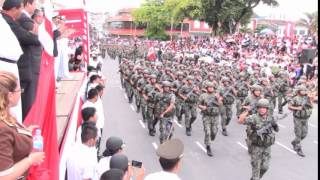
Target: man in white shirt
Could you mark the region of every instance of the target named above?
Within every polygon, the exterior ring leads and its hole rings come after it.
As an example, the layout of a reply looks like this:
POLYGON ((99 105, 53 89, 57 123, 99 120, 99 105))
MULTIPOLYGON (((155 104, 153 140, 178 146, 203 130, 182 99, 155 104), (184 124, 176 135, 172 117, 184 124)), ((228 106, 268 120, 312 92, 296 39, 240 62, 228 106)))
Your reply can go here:
POLYGON ((97 164, 97 158, 96 154, 93 150, 96 144, 97 138, 98 129, 96 128, 94 124, 89 124, 87 125, 82 128, 81 139, 82 143, 80 144, 76 143, 70 153, 67 159, 67 175, 69 180, 94 180, 95 168, 97 164))
POLYGON ((177 139, 172 139, 168 141, 167 141, 160 145, 158 149, 157 150, 157 154, 160 158, 159 159, 160 164, 163 170, 159 172, 148 175, 145 179, 146 180, 180 180, 180 179, 177 174, 179 172, 181 165, 181 159, 183 155, 184 147, 184 146, 181 140, 177 139))

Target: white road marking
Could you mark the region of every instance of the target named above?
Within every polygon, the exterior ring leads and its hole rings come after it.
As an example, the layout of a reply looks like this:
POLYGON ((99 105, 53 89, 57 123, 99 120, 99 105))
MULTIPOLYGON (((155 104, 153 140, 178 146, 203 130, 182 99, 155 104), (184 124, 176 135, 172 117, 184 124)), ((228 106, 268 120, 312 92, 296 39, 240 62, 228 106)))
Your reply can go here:
POLYGON ((145 129, 146 128, 145 125, 142 120, 139 120, 140 125, 145 129))
POLYGON ((158 145, 154 142, 152 144, 155 149, 157 150, 158 149, 158 145))
POLYGON ((312 124, 313 123, 308 123, 310 127, 317 128, 318 128, 318 127, 312 124))
POLYGON ((283 125, 279 123, 278 122, 279 127, 284 128, 285 128, 287 127, 283 125))
POLYGON ((276 144, 277 144, 290 152, 294 154, 295 154, 297 153, 293 150, 284 145, 277 141, 276 140, 276 144))
POLYGON ((119 85, 119 89, 122 90, 122 87, 120 86, 119 85))
POLYGON ((243 148, 247 150, 248 150, 247 146, 243 145, 242 143, 238 141, 237 144, 241 146, 243 148))
POLYGON ((130 106, 133 112, 134 110, 135 112, 135 109, 133 105, 130 105, 130 106))
POLYGON ((316 144, 318 144, 318 141, 312 141, 316 144))
POLYGON ((207 150, 206 149, 200 142, 196 141, 196 143, 199 148, 206 153, 207 153, 207 150))
POLYGON ((125 99, 128 100, 128 98, 126 94, 124 94, 125 99))
POLYGON ((174 121, 178 127, 182 128, 182 125, 177 122, 177 120, 174 120, 174 121))

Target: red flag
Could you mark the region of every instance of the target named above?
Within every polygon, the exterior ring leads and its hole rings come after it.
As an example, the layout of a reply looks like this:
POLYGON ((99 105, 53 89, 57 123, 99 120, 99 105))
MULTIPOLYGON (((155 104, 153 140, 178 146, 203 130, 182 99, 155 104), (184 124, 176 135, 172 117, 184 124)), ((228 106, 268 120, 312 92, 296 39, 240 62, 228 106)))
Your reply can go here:
POLYGON ((39 125, 41 129, 44 143, 45 160, 42 164, 38 166, 33 166, 29 171, 28 180, 59 180, 59 154, 57 138, 56 116, 55 87, 54 65, 53 50, 53 40, 52 21, 51 23, 52 15, 52 4, 46 4, 45 9, 45 20, 43 26, 44 31, 42 31, 42 35, 39 29, 39 38, 42 43, 44 47, 42 54, 42 58, 40 68, 39 82, 38 84, 35 102, 34 103, 28 115, 24 121, 24 125, 39 125), (45 39, 48 41, 41 41, 45 39))

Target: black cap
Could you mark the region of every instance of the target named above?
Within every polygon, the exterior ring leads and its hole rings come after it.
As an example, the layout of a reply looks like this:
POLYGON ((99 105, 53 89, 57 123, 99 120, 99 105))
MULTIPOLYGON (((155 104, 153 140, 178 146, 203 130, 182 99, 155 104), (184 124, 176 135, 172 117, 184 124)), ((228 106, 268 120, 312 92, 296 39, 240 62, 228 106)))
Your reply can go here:
POLYGON ((109 137, 106 142, 106 149, 103 154, 105 156, 110 156, 117 152, 119 149, 123 149, 125 145, 122 139, 118 137, 109 137))
POLYGON ((178 139, 172 139, 170 140, 169 140, 160 145, 156 152, 159 157, 170 160, 180 159, 183 156, 184 146, 182 141, 178 139))
POLYGON ((121 169, 119 170, 127 171, 128 169, 128 164, 129 162, 127 156, 122 154, 116 154, 112 156, 110 160, 110 168, 121 169))
POLYGON ((5 0, 2 7, 3 10, 11 10, 13 8, 17 7, 21 7, 22 5, 22 0, 5 0))
POLYGON ((111 169, 105 172, 101 175, 100 180, 122 180, 124 175, 124 171, 119 169, 111 169))

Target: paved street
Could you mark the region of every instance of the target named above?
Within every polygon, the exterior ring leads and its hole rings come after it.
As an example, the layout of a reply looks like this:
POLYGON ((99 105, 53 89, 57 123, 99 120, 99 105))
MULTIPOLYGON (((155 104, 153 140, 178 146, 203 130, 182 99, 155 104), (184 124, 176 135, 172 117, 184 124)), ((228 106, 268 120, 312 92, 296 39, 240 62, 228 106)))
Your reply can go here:
MULTIPOLYGON (((249 180, 251 176, 251 169, 249 156, 246 149, 245 138, 245 127, 237 123, 234 117, 228 128, 229 136, 223 137, 220 130, 212 146, 213 148, 214 157, 208 157, 205 152, 203 127, 200 114, 193 126, 193 132, 191 137, 186 137, 184 125, 181 126, 175 123, 175 132, 174 137, 181 138, 185 145, 185 150, 181 172, 178 175, 184 180, 249 180)), ((108 59, 104 63, 103 68, 103 72, 107 79, 107 84, 103 100, 106 120, 103 134, 102 145, 104 151, 106 139, 110 136, 118 136, 124 139, 126 144, 125 153, 132 160, 142 161, 146 170, 146 174, 161 170, 155 150, 159 144, 159 131, 157 126, 157 135, 154 137, 150 137, 146 128, 146 124, 143 124, 141 115, 136 113, 134 103, 130 105, 123 89, 121 89, 117 61, 108 59)), ((309 132, 307 137, 302 144, 306 158, 299 157, 293 150, 290 142, 294 139, 292 114, 286 119, 279 122, 280 130, 276 137, 276 142, 272 147, 272 154, 269 171, 265 175, 263 180, 318 180, 318 109, 316 104, 309 125, 309 132)), ((285 107, 285 112, 289 110, 285 107)))

